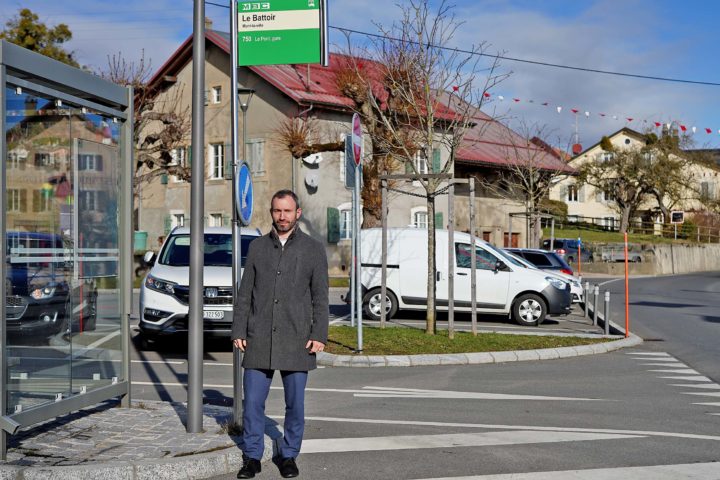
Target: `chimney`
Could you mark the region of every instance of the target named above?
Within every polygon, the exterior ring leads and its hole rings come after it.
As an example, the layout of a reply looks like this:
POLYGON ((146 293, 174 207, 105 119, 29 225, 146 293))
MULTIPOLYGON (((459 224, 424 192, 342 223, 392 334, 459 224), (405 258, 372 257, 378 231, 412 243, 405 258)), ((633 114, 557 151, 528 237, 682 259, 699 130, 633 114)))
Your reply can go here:
POLYGON ((211 18, 207 17, 205 19, 205 30, 211 30, 212 28, 213 22, 211 18))

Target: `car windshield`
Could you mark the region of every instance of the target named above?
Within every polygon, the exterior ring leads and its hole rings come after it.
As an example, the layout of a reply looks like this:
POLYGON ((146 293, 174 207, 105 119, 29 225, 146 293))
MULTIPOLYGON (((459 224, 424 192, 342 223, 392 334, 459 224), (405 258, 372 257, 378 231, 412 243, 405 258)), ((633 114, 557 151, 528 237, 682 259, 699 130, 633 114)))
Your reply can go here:
POLYGON ((483 246, 490 251, 501 257, 509 262, 514 265, 525 268, 525 266, 513 258, 508 256, 502 249, 495 248, 495 247, 488 243, 483 244, 483 246))
POLYGON ((521 266, 531 269, 539 270, 535 265, 534 265, 518 255, 512 252, 509 252, 505 250, 500 251, 507 257, 521 264, 521 266))
POLYGON ((522 259, 516 258, 515 255, 502 249, 495 249, 501 256, 512 264, 518 266, 525 268, 529 268, 531 267, 525 263, 522 259))
MULTIPOLYGON (((232 234, 204 234, 204 266, 211 266, 232 267, 232 234)), ((159 262, 161 264, 172 266, 189 266, 190 262, 190 234, 180 234, 171 236, 161 254, 159 262)), ((258 237, 252 236, 243 236, 241 242, 241 265, 244 266, 246 258, 248 247, 251 241, 258 237)))

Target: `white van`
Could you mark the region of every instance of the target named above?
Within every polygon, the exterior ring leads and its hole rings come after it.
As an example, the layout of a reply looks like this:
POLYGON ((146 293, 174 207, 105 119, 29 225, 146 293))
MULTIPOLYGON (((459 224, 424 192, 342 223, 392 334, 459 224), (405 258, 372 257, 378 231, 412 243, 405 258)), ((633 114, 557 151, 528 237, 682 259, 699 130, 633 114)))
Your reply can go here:
MULTIPOLYGON (((496 248, 476 237, 476 301, 477 311, 482 313, 509 315, 520 325, 537 325, 542 322, 547 314, 568 314, 571 307, 570 284, 543 271, 528 269, 501 254, 496 248)), ((410 228, 389 228, 388 232, 386 317, 391 319, 400 309, 415 310, 426 310, 427 298, 427 255, 428 235, 426 229, 410 228)), ((366 317, 376 320, 380 318, 381 305, 382 229, 375 228, 362 231, 361 247, 363 306, 366 317)), ((470 235, 462 232, 454 232, 454 306, 456 311, 470 312, 471 308, 471 264, 470 235)), ((436 230, 436 303, 438 310, 448 310, 448 230, 436 230)))

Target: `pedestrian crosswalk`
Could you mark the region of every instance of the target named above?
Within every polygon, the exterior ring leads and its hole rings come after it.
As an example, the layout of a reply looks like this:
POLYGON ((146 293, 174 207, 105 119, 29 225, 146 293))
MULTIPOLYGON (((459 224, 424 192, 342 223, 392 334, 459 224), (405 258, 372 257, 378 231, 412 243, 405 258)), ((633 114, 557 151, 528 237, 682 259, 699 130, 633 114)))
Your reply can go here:
MULTIPOLYGON (((699 397, 706 397, 710 400, 720 399, 720 385, 666 352, 627 352, 634 360, 641 361, 640 365, 646 367, 658 367, 656 368, 648 368, 647 371, 658 374, 658 378, 665 380, 677 380, 689 383, 669 383, 668 385, 686 390, 679 393, 685 395, 699 397)), ((691 404, 708 407, 720 407, 720 402, 712 401, 708 402, 691 402, 691 404)), ((710 415, 720 415, 720 412, 706 412, 710 415)))

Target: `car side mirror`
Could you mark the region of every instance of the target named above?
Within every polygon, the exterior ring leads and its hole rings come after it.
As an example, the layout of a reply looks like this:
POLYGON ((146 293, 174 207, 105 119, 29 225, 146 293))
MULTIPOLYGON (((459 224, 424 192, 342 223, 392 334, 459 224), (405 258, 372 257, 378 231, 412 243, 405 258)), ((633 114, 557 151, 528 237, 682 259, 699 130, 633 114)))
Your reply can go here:
POLYGON ((494 268, 494 272, 497 272, 501 270, 505 270, 507 268, 506 264, 499 260, 498 259, 495 263, 494 268))
POLYGON ((146 251, 146 252, 143 257, 143 261, 146 265, 150 266, 154 265, 155 261, 155 252, 151 251, 146 251))

